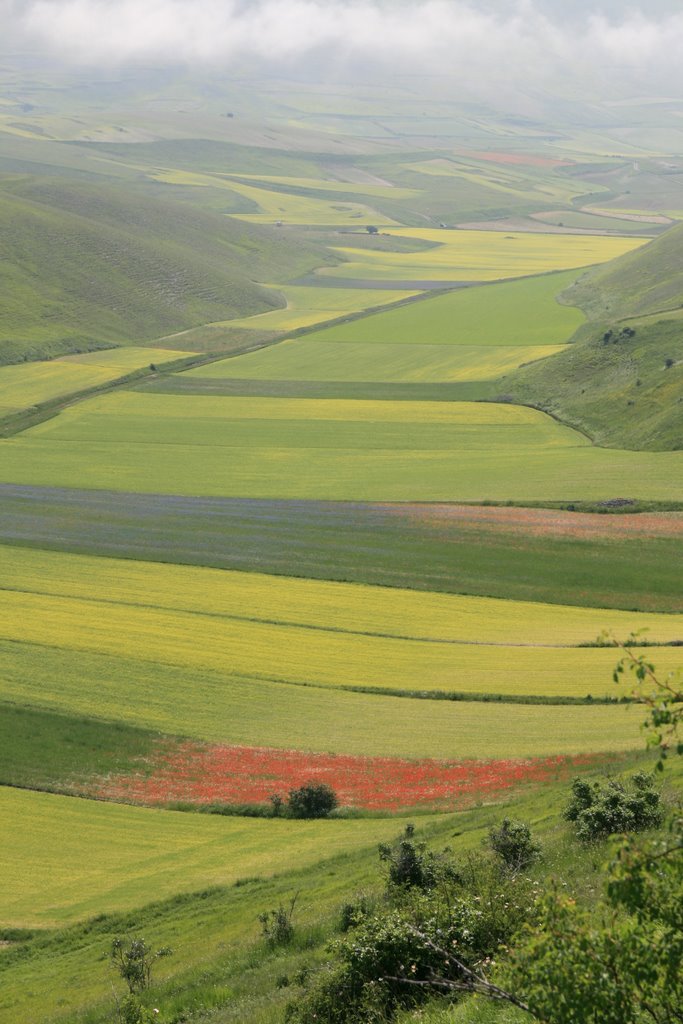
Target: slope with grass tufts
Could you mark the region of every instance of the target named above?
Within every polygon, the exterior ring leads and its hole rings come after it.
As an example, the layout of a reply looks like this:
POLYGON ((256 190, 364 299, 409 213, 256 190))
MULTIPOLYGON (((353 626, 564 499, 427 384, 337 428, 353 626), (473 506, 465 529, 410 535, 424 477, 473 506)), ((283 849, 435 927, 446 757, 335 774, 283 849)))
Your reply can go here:
POLYGON ((297 276, 325 260, 312 244, 281 239, 274 233, 176 203, 158 200, 135 188, 23 176, 0 180, 0 289, 5 297, 0 312, 0 362, 8 363, 151 339, 203 324, 266 311, 283 305, 282 296, 254 282, 297 276))

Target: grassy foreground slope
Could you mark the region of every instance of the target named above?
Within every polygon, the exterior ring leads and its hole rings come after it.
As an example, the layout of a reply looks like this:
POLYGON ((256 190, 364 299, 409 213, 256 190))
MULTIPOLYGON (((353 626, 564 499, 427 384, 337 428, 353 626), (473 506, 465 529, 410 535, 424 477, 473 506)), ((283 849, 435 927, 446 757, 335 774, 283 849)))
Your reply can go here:
POLYGON ((683 280, 680 269, 683 258, 683 225, 674 228, 642 248, 588 274, 564 294, 566 299, 581 306, 593 321, 579 330, 576 342, 548 360, 515 371, 499 381, 501 390, 513 399, 535 405, 588 433, 598 445, 658 451, 683 449, 683 280))
POLYGON ((325 260, 313 246, 279 238, 276 234, 176 203, 155 199, 130 187, 14 176, 0 181, 0 286, 5 297, 0 315, 0 362, 12 362, 154 338, 201 324, 265 311, 283 304, 280 296, 253 282, 295 276, 325 260))
MULTIPOLYGON (((42 933, 0 956, 0 1021, 4 1024, 32 1024, 36 1021, 102 1024, 112 1017, 112 975, 105 958, 114 935, 141 934, 156 948, 170 944, 175 954, 157 965, 150 1004, 160 1008, 161 1019, 182 1020, 198 1016, 212 1024, 275 1024, 283 1019, 284 1005, 302 993, 295 979, 301 967, 315 970, 327 956, 327 941, 339 934, 341 905, 361 892, 379 896, 383 878, 374 840, 344 854, 319 846, 316 865, 305 856, 301 866, 272 875, 270 871, 229 884, 160 901, 155 891, 149 891, 146 905, 132 912, 101 915, 97 919, 42 933), (292 946, 272 951, 259 938, 258 913, 281 903, 286 905, 296 892, 300 892, 295 919, 296 933, 292 946), (287 974, 289 985, 277 981, 287 974)), ((552 874, 566 882, 571 896, 593 901, 607 851, 603 846, 586 850, 573 841, 560 815, 567 798, 566 781, 516 796, 507 806, 485 806, 458 814, 419 820, 418 835, 438 851, 449 845, 459 858, 474 850, 480 858, 486 831, 506 813, 530 822, 534 833, 544 844, 544 860, 530 871, 540 881, 552 874)), ((159 820, 165 813, 142 811, 128 817, 131 808, 94 807, 95 816, 102 824, 109 810, 130 820, 159 820)), ((399 833, 400 821, 373 823, 391 837, 399 833)), ((506 1015, 487 1016, 485 1006, 476 1021, 507 1020, 506 1015)), ((223 822, 194 822, 196 828, 219 829, 223 822)), ((184 856, 196 863, 203 854, 199 847, 184 856)), ((228 842, 224 844, 225 872, 230 871, 228 842)), ((106 827, 99 836, 87 837, 91 845, 106 837, 106 827)), ((51 857, 48 848, 38 866, 44 869, 51 857)), ((316 825, 323 837, 333 821, 316 825)), ((44 805, 42 794, 37 794, 36 810, 44 805)), ((179 828, 191 829, 193 822, 180 821, 179 828)), ((65 813, 85 814, 84 806, 65 813)), ((28 803, 33 794, 18 794, 28 803)), ((212 852, 207 843, 203 856, 212 852)))

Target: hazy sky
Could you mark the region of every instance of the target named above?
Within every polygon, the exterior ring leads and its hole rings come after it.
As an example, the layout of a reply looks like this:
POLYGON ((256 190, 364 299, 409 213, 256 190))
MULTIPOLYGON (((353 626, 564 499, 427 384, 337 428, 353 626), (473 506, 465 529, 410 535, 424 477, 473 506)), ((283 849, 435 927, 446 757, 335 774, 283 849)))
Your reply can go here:
POLYGON ((290 64, 327 57, 336 67, 381 64, 411 71, 451 70, 473 80, 525 77, 543 82, 544 77, 583 74, 597 69, 606 78, 612 69, 621 76, 631 74, 635 84, 650 83, 655 89, 672 91, 683 85, 680 55, 683 51, 683 4, 678 0, 653 0, 631 4, 616 0, 592 3, 587 0, 387 0, 0 0, 0 37, 5 45, 46 50, 64 60, 96 65, 132 62, 219 65, 238 59, 290 64))

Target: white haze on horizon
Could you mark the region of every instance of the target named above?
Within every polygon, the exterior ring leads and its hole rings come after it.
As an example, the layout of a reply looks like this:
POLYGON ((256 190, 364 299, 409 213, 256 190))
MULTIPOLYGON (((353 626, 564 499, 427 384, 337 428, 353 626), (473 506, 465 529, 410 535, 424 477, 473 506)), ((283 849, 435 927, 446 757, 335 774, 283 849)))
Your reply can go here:
POLYGON ((683 84, 683 12, 676 2, 656 14, 616 4, 624 13, 603 14, 595 3, 582 12, 580 5, 553 12, 553 0, 489 0, 488 4, 464 0, 187 0, 0 0, 0 48, 12 46, 42 52, 65 63, 96 67, 143 63, 158 66, 185 64, 192 66, 219 67, 230 61, 252 61, 292 67, 309 61, 318 66, 389 67, 399 71, 456 73, 464 82, 512 82, 523 77, 538 82, 579 74, 608 79, 611 72, 645 87, 674 90, 683 84))

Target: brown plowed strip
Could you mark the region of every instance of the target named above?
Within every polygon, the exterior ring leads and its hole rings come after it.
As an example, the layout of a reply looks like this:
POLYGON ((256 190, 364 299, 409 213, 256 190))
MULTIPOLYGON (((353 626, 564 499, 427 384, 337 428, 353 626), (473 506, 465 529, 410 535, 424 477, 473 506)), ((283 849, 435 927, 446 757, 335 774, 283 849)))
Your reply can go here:
POLYGON ((627 514, 607 514, 570 512, 551 509, 460 505, 454 504, 383 504, 381 509, 400 518, 441 529, 451 526, 464 529, 485 528, 515 534, 538 536, 569 537, 579 539, 607 538, 616 540, 629 536, 654 537, 678 537, 683 535, 683 512, 627 514))

